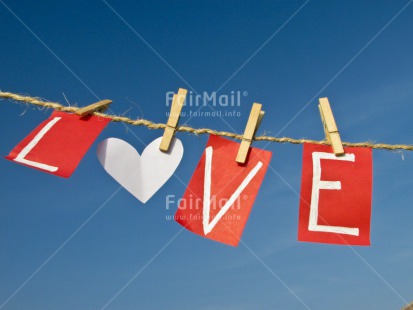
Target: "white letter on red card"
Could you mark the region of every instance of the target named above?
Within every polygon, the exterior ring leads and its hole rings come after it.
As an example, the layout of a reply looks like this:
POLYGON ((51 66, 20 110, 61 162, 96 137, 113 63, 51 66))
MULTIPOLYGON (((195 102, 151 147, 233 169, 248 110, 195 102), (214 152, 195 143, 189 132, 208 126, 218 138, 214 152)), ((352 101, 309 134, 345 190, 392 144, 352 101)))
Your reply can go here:
POLYGON ((333 154, 329 153, 321 152, 312 152, 313 166, 313 180, 310 210, 309 222, 308 229, 311 231, 338 233, 359 236, 359 229, 346 227, 336 226, 318 225, 318 212, 319 194, 321 189, 328 190, 341 190, 341 181, 325 181, 321 180, 321 159, 335 160, 350 161, 354 162, 355 158, 354 154, 346 154, 342 156, 338 157, 333 154))
POLYGON ((206 235, 211 232, 214 227, 223 216, 234 203, 245 188, 251 181, 261 168, 263 164, 260 160, 253 169, 249 173, 229 199, 219 211, 212 221, 210 223, 210 209, 211 201, 210 203, 211 195, 211 180, 212 158, 213 150, 212 146, 206 147, 206 159, 205 168, 204 185, 203 208, 203 226, 204 234, 206 235))
POLYGON ((38 133, 29 144, 27 144, 17 156, 17 157, 12 160, 31 166, 48 171, 53 172, 57 171, 59 167, 56 167, 41 163, 29 160, 25 158, 28 154, 38 143, 43 137, 61 118, 62 117, 54 117, 51 121, 46 124, 38 133))

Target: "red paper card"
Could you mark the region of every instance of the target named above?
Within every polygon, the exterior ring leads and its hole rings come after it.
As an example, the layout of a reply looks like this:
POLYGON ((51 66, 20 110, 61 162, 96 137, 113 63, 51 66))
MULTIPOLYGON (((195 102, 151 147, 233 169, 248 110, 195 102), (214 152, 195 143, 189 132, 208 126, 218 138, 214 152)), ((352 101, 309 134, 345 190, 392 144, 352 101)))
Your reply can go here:
POLYGON ((251 148, 245 165, 238 164, 235 160, 240 144, 217 136, 211 135, 207 143, 205 151, 196 168, 175 215, 175 220, 190 231, 207 238, 234 246, 238 245, 245 225, 247 221, 255 199, 265 174, 271 158, 271 152, 255 148, 251 148))
POLYGON ((67 178, 73 173, 80 161, 94 141, 110 120, 109 118, 90 116, 81 118, 77 115, 54 111, 50 117, 42 123, 12 150, 9 155, 4 158, 48 173, 67 178))
POLYGON ((311 144, 304 143, 302 176, 299 217, 298 237, 299 241, 352 245, 370 245, 370 229, 372 186, 372 150, 368 148, 344 147, 345 155, 336 157, 333 153, 330 146, 311 144))

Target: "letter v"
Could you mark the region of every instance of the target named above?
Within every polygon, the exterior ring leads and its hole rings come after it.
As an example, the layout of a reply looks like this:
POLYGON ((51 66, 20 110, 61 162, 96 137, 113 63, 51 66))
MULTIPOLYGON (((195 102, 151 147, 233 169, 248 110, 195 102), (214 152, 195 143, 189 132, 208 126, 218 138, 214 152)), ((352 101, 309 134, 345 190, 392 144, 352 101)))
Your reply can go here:
POLYGON ((206 159, 205 164, 204 185, 203 208, 203 226, 204 234, 206 235, 212 231, 212 230, 218 222, 233 204, 242 192, 251 181, 261 168, 263 165, 261 161, 251 170, 247 176, 225 204, 210 223, 210 203, 211 197, 210 193, 211 189, 211 180, 212 160, 213 148, 210 146, 206 148, 206 159))

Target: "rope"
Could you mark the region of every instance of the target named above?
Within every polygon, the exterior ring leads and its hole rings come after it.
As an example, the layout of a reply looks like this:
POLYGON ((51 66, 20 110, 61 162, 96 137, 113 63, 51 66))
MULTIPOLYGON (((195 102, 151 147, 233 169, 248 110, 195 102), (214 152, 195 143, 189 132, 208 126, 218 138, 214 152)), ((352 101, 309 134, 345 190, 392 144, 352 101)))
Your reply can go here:
MULTIPOLYGON (((69 112, 75 112, 80 108, 76 107, 64 106, 59 103, 43 101, 35 97, 23 96, 8 92, 0 92, 0 98, 34 105, 46 108, 51 108, 58 111, 69 112)), ((93 115, 109 118, 114 122, 121 122, 136 126, 145 126, 151 129, 165 129, 167 124, 160 123, 156 123, 143 119, 138 119, 134 120, 126 117, 105 114, 98 112, 94 112, 93 115)), ((413 145, 395 144, 397 145, 387 144, 379 144, 368 142, 354 143, 346 142, 342 142, 343 146, 364 147, 375 149, 394 150, 402 150, 413 151, 413 145)), ((223 136, 232 138, 242 140, 243 136, 242 135, 223 131, 217 131, 207 128, 196 129, 188 126, 178 126, 175 131, 192 133, 197 135, 204 134, 211 134, 219 136, 223 136)), ((280 143, 285 143, 298 144, 309 143, 325 145, 331 145, 327 140, 320 141, 305 139, 296 139, 285 137, 280 138, 269 136, 258 136, 253 139, 259 141, 266 141, 280 143)))

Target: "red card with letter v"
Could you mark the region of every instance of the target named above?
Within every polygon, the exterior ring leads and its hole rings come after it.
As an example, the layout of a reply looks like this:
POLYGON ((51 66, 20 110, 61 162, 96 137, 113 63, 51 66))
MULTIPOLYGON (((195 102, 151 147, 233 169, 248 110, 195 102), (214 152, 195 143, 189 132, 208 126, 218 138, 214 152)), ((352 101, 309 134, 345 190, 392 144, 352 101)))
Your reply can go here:
POLYGON ((370 245, 370 230, 372 187, 372 150, 368 148, 344 147, 344 156, 335 156, 330 146, 311 144, 305 143, 304 147, 299 217, 298 240, 302 241, 349 245, 370 245))
POLYGON ((234 246, 238 245, 245 225, 247 221, 256 196, 264 177, 271 158, 271 152, 252 147, 245 165, 240 165, 235 160, 240 144, 217 136, 211 135, 207 143, 206 148, 196 168, 175 215, 175 220, 190 231, 207 238, 234 246))
POLYGON ((111 119, 107 118, 94 116, 81 117, 75 114, 70 114, 58 111, 54 111, 51 116, 47 120, 43 122, 12 150, 5 158, 14 162, 22 164, 32 168, 66 178, 72 174, 87 151, 94 141, 111 119))

